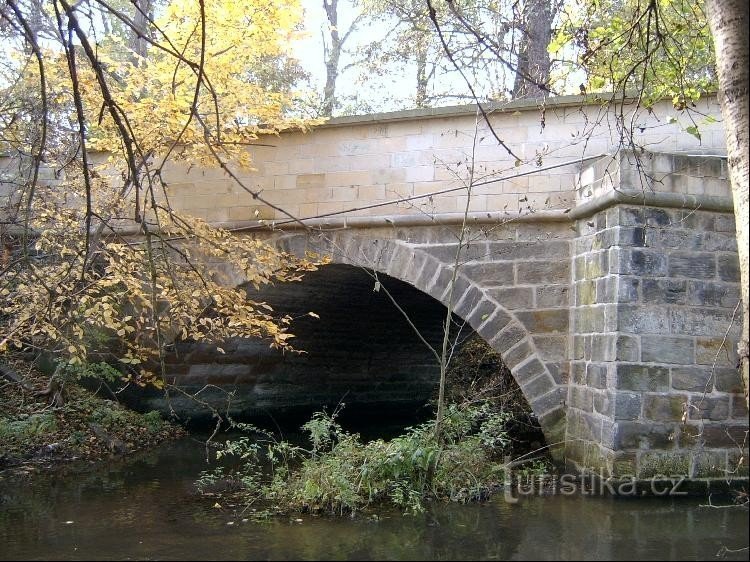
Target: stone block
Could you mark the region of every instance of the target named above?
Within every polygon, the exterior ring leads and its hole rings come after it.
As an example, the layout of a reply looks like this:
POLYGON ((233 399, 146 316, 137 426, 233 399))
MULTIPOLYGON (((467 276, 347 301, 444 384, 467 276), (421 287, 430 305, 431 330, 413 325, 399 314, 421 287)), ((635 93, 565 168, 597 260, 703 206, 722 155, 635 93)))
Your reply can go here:
POLYGON ((700 282, 694 281, 688 282, 688 304, 695 306, 700 306, 721 307, 734 309, 740 300, 739 285, 732 283, 700 282))
POLYGON ((570 366, 571 370, 570 372, 571 376, 571 384, 577 384, 584 385, 588 384, 587 381, 587 364, 582 361, 573 361, 570 366))
MULTIPOLYGON (((543 375, 547 376, 546 370, 543 364, 535 357, 533 357, 520 364, 513 372, 520 385, 524 387, 525 381, 529 381, 534 378, 543 375)), ((555 383, 548 376, 550 385, 555 383)))
MULTIPOLYGON (((524 384, 522 382, 522 389, 527 399, 532 400, 545 394, 557 388, 553 379, 544 371, 540 375, 533 377, 524 384)), ((523 381, 520 375, 518 377, 519 381, 523 381)))
POLYGON ((515 314, 518 319, 531 333, 567 333, 568 329, 569 312, 568 309, 547 309, 545 310, 520 311, 515 314))
POLYGON ((497 309, 496 303, 487 299, 483 299, 466 315, 466 319, 473 328, 477 329, 494 314, 497 309))
POLYGON ((729 417, 730 405, 730 399, 728 396, 716 397, 699 395, 691 398, 688 414, 689 419, 694 420, 702 420, 721 421, 725 420, 729 417))
POLYGON ((631 364, 621 363, 616 365, 614 377, 614 388, 618 390, 661 392, 668 392, 670 389, 669 378, 669 369, 664 367, 649 366, 638 364, 631 364))
POLYGON ((547 370, 554 380, 555 384, 562 385, 566 385, 570 380, 570 362, 564 361, 550 362, 548 361, 544 363, 547 370))
POLYGON ((607 376, 608 368, 606 364, 589 363, 585 365, 586 369, 584 383, 591 387, 602 389, 607 388, 607 376))
POLYGON ((666 477, 689 476, 690 472, 690 454, 686 452, 669 451, 669 452, 656 451, 644 453, 640 456, 638 477, 643 479, 661 477, 666 477))
POLYGON ((687 296, 687 281, 683 280, 663 279, 644 279, 641 284, 643 302, 649 304, 686 304, 688 299, 687 296))
POLYGON ((668 273, 670 277, 685 277, 703 279, 713 279, 716 275, 717 268, 716 263, 716 258, 714 254, 705 254, 692 253, 683 255, 669 255, 669 262, 668 273))
POLYGON ((530 400, 530 404, 534 412, 539 413, 545 413, 563 406, 566 400, 566 389, 563 387, 557 386, 547 393, 530 400))
POLYGON ((533 339, 535 347, 541 359, 545 361, 563 361, 569 359, 568 354, 568 341, 569 339, 567 335, 558 336, 534 335, 533 339))
POLYGON ((512 310, 517 309, 528 309, 533 308, 534 294, 534 287, 499 287, 497 288, 490 288, 486 291, 489 297, 500 303, 504 308, 512 310))
POLYGON ((459 248, 458 244, 421 245, 420 249, 435 257, 440 261, 451 266, 455 263, 458 255, 458 263, 463 264, 475 261, 485 261, 488 255, 486 242, 471 242, 473 243, 463 245, 459 248))
POLYGON ((700 367, 676 367, 671 369, 672 388, 679 390, 685 390, 695 392, 711 392, 713 387, 713 376, 710 368, 700 367))
POLYGON ((570 289, 569 285, 546 285, 536 287, 536 306, 540 308, 558 308, 570 306, 570 289))
POLYGON ((702 438, 704 443, 707 448, 737 448, 747 442, 748 426, 746 421, 743 425, 740 421, 738 425, 726 423, 722 424, 706 424, 703 429, 702 434, 702 438))
POLYGON ((728 282, 736 283, 740 282, 740 272, 737 254, 732 253, 728 254, 721 254, 717 256, 718 275, 720 280, 728 282))
POLYGON ((526 332, 522 326, 516 322, 512 322, 506 326, 503 330, 497 333, 496 336, 489 341, 492 348, 496 351, 502 354, 506 353, 508 350, 526 337, 526 332))
POLYGON ((641 284, 641 279, 636 277, 630 277, 619 275, 615 276, 610 276, 607 278, 607 302, 612 302, 627 303, 639 301, 639 288, 641 284), (609 293, 616 285, 616 292, 614 297, 610 297, 609 293))
POLYGON ((669 331, 674 334, 701 336, 723 336, 733 323, 733 311, 728 309, 721 309, 706 307, 674 307, 669 310, 669 331))
POLYGON ((570 261, 532 261, 516 262, 515 267, 517 284, 555 284, 568 283, 570 280, 570 261))
POLYGON ((727 451, 702 451, 693 453, 692 460, 692 469, 691 478, 721 478, 727 476, 727 451))
POLYGON ((577 309, 573 312, 574 324, 574 330, 576 334, 595 333, 599 333, 604 332, 605 324, 605 317, 604 308, 599 306, 589 306, 577 309))
POLYGON ((502 358, 507 367, 512 370, 517 365, 529 357, 534 353, 530 340, 527 338, 516 345, 504 354, 502 358))
POLYGON ((687 395, 673 395, 645 394, 643 400, 643 417, 649 420, 679 422, 683 420, 688 407, 688 399, 687 395))
POLYGON ((461 270, 464 275, 478 285, 489 287, 496 286, 505 286, 514 284, 514 268, 512 263, 469 263, 462 266, 461 270))
POLYGON ((645 362, 664 363, 688 365, 693 363, 694 353, 694 339, 685 337, 677 337, 657 335, 649 335, 651 336, 642 338, 641 345, 641 360, 645 362))
POLYGON ((461 300, 456 299, 457 294, 454 292, 454 302, 457 302, 453 310, 454 313, 460 317, 465 319, 479 304, 483 298, 483 294, 481 290, 475 286, 470 286, 459 299, 461 300))
POLYGON ((743 393, 743 385, 740 374, 739 369, 732 367, 717 367, 712 368, 714 380, 714 389, 717 391, 731 393, 743 393))
POLYGON ((615 230, 616 236, 616 245, 623 247, 641 247, 645 246, 645 229, 642 227, 633 227, 621 226, 615 230))
POLYGON ((569 407, 576 408, 585 412, 593 412, 593 394, 592 390, 584 386, 580 386, 576 385, 571 387, 569 390, 569 407))
POLYGON ((634 336, 610 334, 593 334, 591 337, 591 347, 589 359, 596 361, 622 361, 633 362, 641 360, 640 346, 638 337, 634 336))
POLYGON ((667 275, 667 258, 663 253, 644 250, 613 250, 614 254, 618 258, 610 261, 610 273, 648 277, 662 277, 667 275))
POLYGON ((610 400, 613 406, 611 415, 614 420, 637 420, 641 416, 642 404, 642 395, 637 393, 619 392, 609 393, 610 400))
POLYGON ((502 329, 506 327, 511 320, 511 317, 506 313, 496 308, 494 312, 478 329, 478 333, 487 341, 491 341, 500 333, 502 329))
POLYGON ((597 297, 596 282, 593 280, 583 280, 575 283, 575 302, 576 306, 583 306, 592 305, 597 303, 597 297))
MULTIPOLYGON (((618 330, 626 333, 639 334, 660 334, 669 333, 670 323, 670 318, 666 307, 651 307, 635 305, 628 305, 624 304, 618 306, 617 313, 617 326, 618 330)), ((672 330, 672 333, 690 333, 677 330, 672 330)))
POLYGON ((677 430, 676 426, 656 423, 649 421, 620 421, 615 425, 611 446, 614 450, 633 449, 669 449, 674 448, 677 430))

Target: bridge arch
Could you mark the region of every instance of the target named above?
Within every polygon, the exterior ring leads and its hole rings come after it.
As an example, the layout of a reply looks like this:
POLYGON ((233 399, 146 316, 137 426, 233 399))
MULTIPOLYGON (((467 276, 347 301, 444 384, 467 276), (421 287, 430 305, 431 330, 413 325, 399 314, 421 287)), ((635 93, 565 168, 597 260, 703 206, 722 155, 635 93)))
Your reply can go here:
MULTIPOLYGON (((538 420, 548 444, 552 445, 564 442, 566 385, 555 379, 553 371, 560 363, 550 363, 538 349, 528 324, 543 324, 543 313, 537 318, 527 314, 519 318, 519 313, 498 302, 483 281, 488 271, 477 268, 459 266, 458 272, 453 281, 453 266, 457 249, 457 244, 415 244, 396 238, 362 236, 345 231, 329 233, 303 233, 282 236, 274 241, 277 247, 301 257, 311 253, 329 258, 331 263, 359 267, 403 281, 435 299, 467 323, 500 355, 516 381, 538 420)), ((460 251, 459 259, 473 262, 475 258, 481 259, 479 248, 470 245, 460 251)), ((552 446, 553 455, 557 456, 562 449, 552 446)), ((567 332, 558 337, 567 338, 567 332)))

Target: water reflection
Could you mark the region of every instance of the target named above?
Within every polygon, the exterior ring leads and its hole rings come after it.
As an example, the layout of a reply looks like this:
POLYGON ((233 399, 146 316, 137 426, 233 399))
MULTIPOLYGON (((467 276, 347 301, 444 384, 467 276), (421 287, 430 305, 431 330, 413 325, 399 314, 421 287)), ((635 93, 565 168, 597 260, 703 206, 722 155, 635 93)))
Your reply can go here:
MULTIPOLYGON (((475 505, 436 505, 426 514, 415 517, 380 511, 377 518, 338 519, 303 516, 301 524, 292 518, 263 523, 243 523, 195 495, 192 482, 205 466, 204 449, 199 444, 187 440, 132 459, 87 467, 72 467, 67 472, 26 480, 0 479, 0 559, 354 559, 358 560, 471 559, 531 560, 576 559, 713 559, 722 547, 735 549, 748 546, 748 510, 699 507, 705 500, 615 499, 561 496, 529 499, 517 505, 505 504, 500 496, 490 503, 475 505)), ((727 559, 748 560, 746 551, 727 554, 727 559)))

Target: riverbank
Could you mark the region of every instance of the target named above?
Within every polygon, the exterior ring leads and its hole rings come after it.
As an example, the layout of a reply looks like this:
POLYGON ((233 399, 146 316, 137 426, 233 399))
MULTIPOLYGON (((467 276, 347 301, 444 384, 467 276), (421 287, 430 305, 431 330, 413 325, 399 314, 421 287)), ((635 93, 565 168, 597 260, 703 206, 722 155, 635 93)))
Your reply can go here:
POLYGON ((114 400, 103 398, 73 382, 66 382, 63 387, 50 384, 50 376, 43 374, 28 362, 6 359, 3 363, 3 375, 0 379, 0 472, 10 469, 30 470, 49 469, 72 460, 98 461, 114 456, 126 455, 185 435, 185 429, 162 419, 158 412, 140 414, 126 408, 114 400))

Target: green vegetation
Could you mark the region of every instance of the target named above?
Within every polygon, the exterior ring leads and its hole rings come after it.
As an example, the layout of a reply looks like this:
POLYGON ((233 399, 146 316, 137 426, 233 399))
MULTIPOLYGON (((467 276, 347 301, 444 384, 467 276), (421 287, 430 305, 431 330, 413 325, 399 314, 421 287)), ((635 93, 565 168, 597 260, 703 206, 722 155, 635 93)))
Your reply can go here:
POLYGON ((183 434, 183 430, 163 420, 158 412, 140 414, 127 409, 117 402, 101 398, 75 383, 80 379, 93 377, 101 383, 114 376, 112 369, 103 364, 81 366, 74 369, 69 365, 57 370, 51 379, 22 362, 13 362, 13 373, 20 373, 18 380, 0 379, 0 470, 25 463, 48 463, 78 458, 96 460, 114 453, 121 454, 146 447, 183 434))

